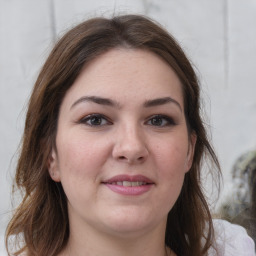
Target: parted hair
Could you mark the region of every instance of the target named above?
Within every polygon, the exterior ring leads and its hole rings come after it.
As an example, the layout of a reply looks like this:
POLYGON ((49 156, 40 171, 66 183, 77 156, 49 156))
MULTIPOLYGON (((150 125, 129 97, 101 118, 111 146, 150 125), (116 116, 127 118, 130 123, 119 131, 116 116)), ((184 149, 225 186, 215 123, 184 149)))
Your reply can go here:
POLYGON ((28 256, 55 256, 65 247, 69 238, 69 223, 67 209, 67 200, 61 184, 53 181, 48 172, 48 162, 51 151, 55 144, 59 110, 65 95, 80 73, 83 67, 98 56, 114 48, 142 49, 157 54, 173 69, 181 81, 184 101, 185 115, 189 133, 194 132, 197 136, 193 162, 191 169, 186 174, 181 192, 174 206, 168 214, 165 239, 166 245, 172 249, 178 256, 201 256, 206 255, 209 248, 213 244, 214 236, 211 215, 202 188, 201 172, 203 161, 207 155, 215 168, 209 171, 220 173, 219 163, 207 137, 206 131, 200 113, 200 90, 198 80, 192 65, 175 39, 164 29, 160 25, 146 17, 138 15, 123 15, 110 18, 101 17, 90 19, 74 27, 65 34, 56 44, 42 68, 36 81, 29 101, 24 130, 17 167, 14 187, 23 192, 23 200, 15 211, 6 231, 6 246, 9 255, 19 255, 24 253, 28 256))

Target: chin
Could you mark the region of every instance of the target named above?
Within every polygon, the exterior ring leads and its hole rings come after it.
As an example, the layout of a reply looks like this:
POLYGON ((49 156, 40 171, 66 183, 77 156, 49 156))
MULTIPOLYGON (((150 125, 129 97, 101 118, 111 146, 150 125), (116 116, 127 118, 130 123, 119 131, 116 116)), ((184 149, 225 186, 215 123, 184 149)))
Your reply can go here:
POLYGON ((118 211, 116 210, 107 216, 105 214, 105 221, 106 221, 105 225, 114 233, 119 235, 120 236, 124 236, 126 237, 131 236, 135 234, 140 234, 146 232, 147 232, 155 227, 164 223, 166 224, 166 218, 162 218, 157 219, 156 216, 150 213, 146 213, 140 210, 136 209, 130 207, 129 209, 118 211), (152 219, 152 216, 154 216, 154 219, 152 219))

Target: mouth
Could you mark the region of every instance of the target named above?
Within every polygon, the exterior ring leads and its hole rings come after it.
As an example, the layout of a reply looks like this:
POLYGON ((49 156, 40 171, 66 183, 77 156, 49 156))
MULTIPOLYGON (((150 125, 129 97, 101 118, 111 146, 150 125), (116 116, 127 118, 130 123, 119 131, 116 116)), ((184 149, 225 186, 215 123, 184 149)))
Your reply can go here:
POLYGON ((149 183, 138 181, 132 181, 134 182, 128 181, 116 181, 118 182, 113 182, 110 183, 108 182, 104 184, 108 184, 121 186, 128 187, 135 187, 144 185, 148 185, 149 183))
POLYGON ((103 182, 101 183, 105 185, 109 188, 109 189, 116 193, 123 195, 133 195, 131 196, 139 195, 143 194, 149 191, 155 183, 153 181, 146 177, 142 175, 137 175, 133 176, 127 175, 119 175, 114 177, 103 182))
POLYGON ((133 187, 147 185, 151 185, 155 183, 152 180, 145 176, 141 175, 132 175, 134 176, 128 175, 118 175, 102 182, 105 184, 108 184, 121 186, 128 187, 133 187))

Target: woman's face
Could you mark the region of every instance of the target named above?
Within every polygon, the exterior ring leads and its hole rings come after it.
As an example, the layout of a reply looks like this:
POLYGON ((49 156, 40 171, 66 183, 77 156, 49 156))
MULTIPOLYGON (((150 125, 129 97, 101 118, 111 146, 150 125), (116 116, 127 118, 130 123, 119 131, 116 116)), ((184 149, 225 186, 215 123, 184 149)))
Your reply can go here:
POLYGON ((177 76, 169 66, 155 54, 142 50, 114 49, 100 56, 85 67, 65 96, 60 109, 56 141, 56 150, 52 150, 52 154, 49 160, 49 171, 53 180, 61 182, 67 197, 70 226, 71 231, 83 228, 96 231, 127 236, 127 235, 155 230, 162 232, 165 228, 168 213, 179 196, 185 174, 191 167, 196 136, 189 136, 185 119, 181 84, 177 76))

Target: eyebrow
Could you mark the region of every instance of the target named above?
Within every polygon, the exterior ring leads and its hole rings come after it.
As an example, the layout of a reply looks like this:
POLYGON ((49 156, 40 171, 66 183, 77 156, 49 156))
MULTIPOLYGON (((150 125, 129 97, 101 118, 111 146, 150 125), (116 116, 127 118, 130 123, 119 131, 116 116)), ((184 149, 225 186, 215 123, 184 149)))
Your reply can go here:
POLYGON ((78 104, 84 102, 91 102, 102 105, 115 107, 119 107, 119 104, 116 102, 110 99, 106 98, 104 98, 96 96, 85 96, 80 98, 72 104, 71 109, 78 104))
MULTIPOLYGON (((120 104, 119 103, 108 98, 106 98, 95 96, 83 96, 73 103, 70 109, 72 109, 72 108, 80 103, 85 102, 92 102, 97 104, 102 105, 120 108, 120 104)), ((170 97, 162 97, 164 98, 159 98, 150 100, 146 100, 143 105, 144 107, 149 108, 147 107, 152 107, 164 105, 170 103, 174 103, 181 111, 182 113, 182 108, 178 101, 170 97)))
POLYGON ((177 101, 174 99, 170 97, 162 97, 164 98, 159 98, 151 100, 147 100, 143 105, 145 107, 151 107, 163 105, 170 103, 174 103, 182 112, 182 108, 178 101, 177 101))

